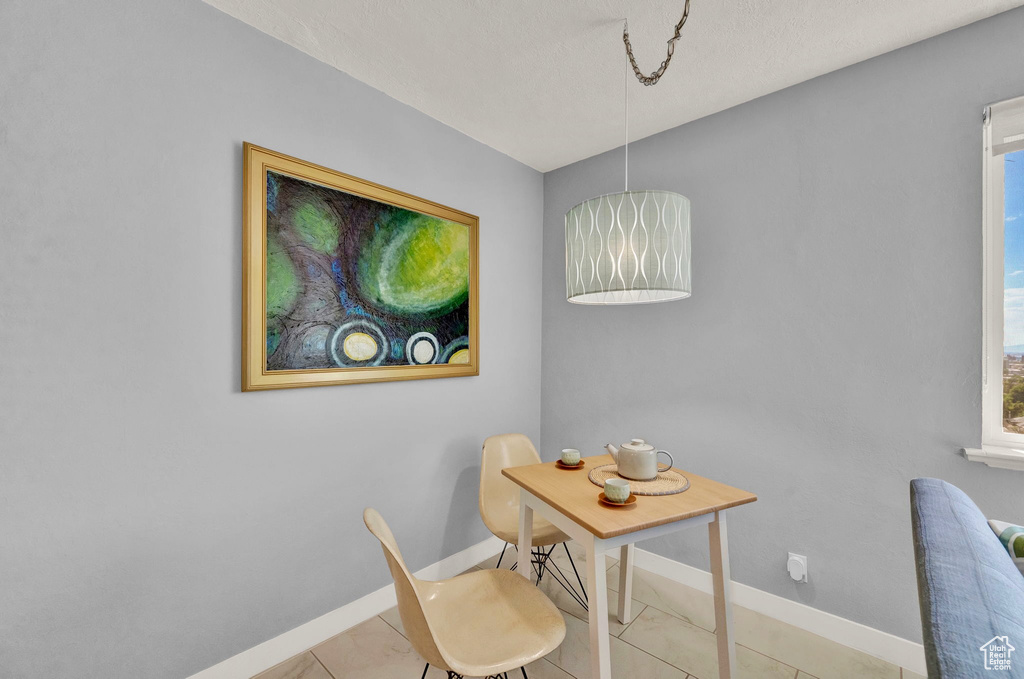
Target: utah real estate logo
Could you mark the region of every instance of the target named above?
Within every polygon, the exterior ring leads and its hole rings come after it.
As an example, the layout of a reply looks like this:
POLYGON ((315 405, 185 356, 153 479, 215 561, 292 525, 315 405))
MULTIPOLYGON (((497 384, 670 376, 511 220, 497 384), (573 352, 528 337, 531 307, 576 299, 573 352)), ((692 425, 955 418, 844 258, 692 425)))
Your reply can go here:
POLYGON ((1011 660, 1010 655, 1016 649, 1010 644, 1007 636, 997 636, 992 639, 980 647, 980 649, 984 655, 984 670, 1007 671, 1011 669, 1011 660))

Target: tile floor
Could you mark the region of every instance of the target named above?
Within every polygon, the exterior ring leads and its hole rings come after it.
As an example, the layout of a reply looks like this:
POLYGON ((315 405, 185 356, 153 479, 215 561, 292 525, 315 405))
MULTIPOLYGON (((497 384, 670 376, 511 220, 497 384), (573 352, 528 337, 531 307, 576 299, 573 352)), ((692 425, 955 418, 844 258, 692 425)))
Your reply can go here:
MULTIPOLYGON (((633 622, 624 626, 614 619, 617 606, 618 563, 608 557, 608 571, 612 670, 617 679, 718 679, 712 596, 640 569, 634 569, 633 622)), ((739 679, 924 679, 918 674, 741 607, 733 607, 739 679)), ((406 639, 397 609, 393 608, 263 673, 254 679, 419 679, 425 665, 406 639)), ((547 575, 540 586, 562 611, 567 629, 565 640, 553 653, 527 667, 529 679, 588 679, 590 675, 587 613, 547 575)), ((563 571, 573 575, 561 547, 554 558, 563 571)), ((569 543, 578 569, 582 574, 583 553, 569 543)), ((514 553, 510 547, 501 565, 504 569, 512 565, 514 553)), ((445 679, 445 672, 431 668, 428 679, 445 679)), ((494 567, 498 557, 494 557, 476 568, 494 567)), ((509 678, 522 676, 517 672, 509 678)))

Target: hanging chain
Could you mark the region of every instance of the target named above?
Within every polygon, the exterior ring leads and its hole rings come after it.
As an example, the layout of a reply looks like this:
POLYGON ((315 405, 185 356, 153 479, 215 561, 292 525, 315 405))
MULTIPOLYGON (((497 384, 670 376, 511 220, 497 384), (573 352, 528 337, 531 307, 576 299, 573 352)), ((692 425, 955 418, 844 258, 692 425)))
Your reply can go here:
POLYGON ((623 39, 629 61, 637 78, 643 85, 648 86, 656 84, 665 72, 674 54, 675 44, 680 38, 681 31, 688 18, 690 6, 690 0, 686 0, 684 10, 680 21, 676 24, 673 37, 668 41, 667 56, 658 69, 649 76, 645 76, 640 70, 633 54, 628 31, 628 20, 624 27, 623 39))

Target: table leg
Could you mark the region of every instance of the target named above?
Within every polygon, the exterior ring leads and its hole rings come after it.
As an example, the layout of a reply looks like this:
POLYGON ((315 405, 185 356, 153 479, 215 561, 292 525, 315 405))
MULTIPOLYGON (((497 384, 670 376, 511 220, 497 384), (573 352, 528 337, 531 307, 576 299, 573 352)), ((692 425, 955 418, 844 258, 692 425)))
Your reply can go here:
POLYGON ((714 597, 719 673, 720 679, 731 679, 736 662, 733 634, 731 597, 731 580, 728 550, 725 512, 716 512, 715 520, 709 523, 709 540, 714 597))
POLYGON ((590 644, 591 657, 591 679, 611 679, 609 628, 605 552, 597 549, 594 537, 586 540, 587 564, 587 578, 586 582, 588 597, 590 644))
POLYGON ((633 575, 633 566, 635 546, 631 543, 620 547, 618 614, 618 621, 623 624, 629 624, 631 620, 631 610, 633 575))
POLYGON ((529 507, 521 494, 520 503, 519 532, 518 555, 518 563, 517 568, 518 572, 529 580, 532 580, 532 566, 531 562, 532 552, 532 537, 533 511, 532 507, 529 507))

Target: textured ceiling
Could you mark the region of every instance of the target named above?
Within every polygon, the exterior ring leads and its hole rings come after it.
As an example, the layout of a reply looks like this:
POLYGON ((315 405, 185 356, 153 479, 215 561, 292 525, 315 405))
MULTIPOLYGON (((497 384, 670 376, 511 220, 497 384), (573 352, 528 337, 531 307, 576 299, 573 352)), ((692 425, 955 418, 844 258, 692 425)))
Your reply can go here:
MULTIPOLYGON (((683 7, 682 0, 443 0, 205 0, 212 5, 464 133, 543 172, 619 146, 623 141, 623 79, 626 62, 621 38, 622 18, 628 15, 633 48, 643 71, 652 72, 664 58, 666 43, 683 7)), ((669 71, 655 87, 645 87, 630 77, 630 140, 638 139, 1023 4, 1022 0, 695 0, 669 71)))

